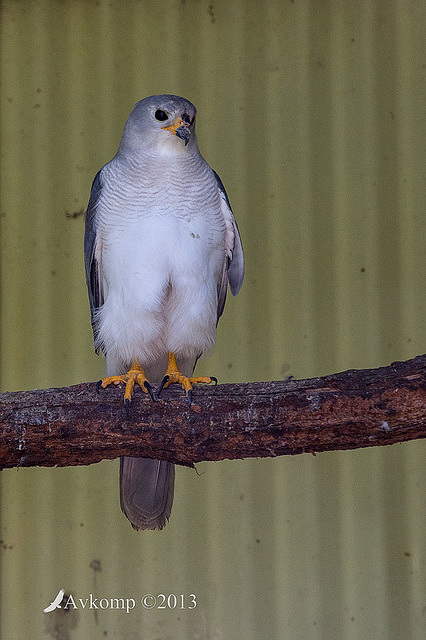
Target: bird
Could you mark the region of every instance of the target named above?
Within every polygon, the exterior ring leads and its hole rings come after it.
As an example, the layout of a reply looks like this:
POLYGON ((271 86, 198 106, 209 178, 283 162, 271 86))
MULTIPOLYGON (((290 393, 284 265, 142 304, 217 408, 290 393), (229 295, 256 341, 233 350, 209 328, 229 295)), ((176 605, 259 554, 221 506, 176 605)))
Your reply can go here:
POLYGON ((65 591, 64 589, 60 589, 57 595, 51 603, 45 608, 43 610, 44 613, 48 613, 53 611, 58 608, 62 608, 61 603, 64 597, 65 591))
MULTIPOLYGON (((198 357, 212 349, 216 338, 217 324, 224 308, 228 285, 234 296, 240 291, 244 276, 244 259, 240 235, 223 182, 200 153, 195 130, 196 108, 188 99, 174 95, 152 95, 137 102, 126 121, 117 154, 95 175, 85 216, 84 256, 95 351, 106 356, 106 376, 98 384, 98 389, 114 384, 125 384, 124 402, 128 413, 135 384, 154 400, 171 384, 180 384, 190 405, 195 384, 216 382, 214 377, 192 377, 198 357)), ((138 457, 121 457, 120 462, 120 502, 122 510, 135 530, 161 530, 169 519, 173 502, 175 473, 173 463, 138 457)))

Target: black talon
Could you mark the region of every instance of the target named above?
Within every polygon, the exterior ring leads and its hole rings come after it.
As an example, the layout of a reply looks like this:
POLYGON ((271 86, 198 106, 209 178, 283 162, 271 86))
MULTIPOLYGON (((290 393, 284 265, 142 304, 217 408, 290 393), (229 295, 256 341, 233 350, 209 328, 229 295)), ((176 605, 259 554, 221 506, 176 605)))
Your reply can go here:
POLYGON ((210 376, 212 382, 214 382, 215 386, 218 384, 218 381, 216 377, 210 376))
POLYGON ((165 375, 160 385, 157 396, 159 398, 161 393, 163 389, 165 384, 166 384, 169 379, 169 375, 165 375))
POLYGON ((130 401, 127 397, 125 400, 126 415, 128 419, 129 417, 130 419, 130 401))
POLYGON ((152 401, 155 402, 155 397, 151 386, 147 380, 145 380, 144 383, 144 387, 148 392, 150 396, 152 401))
POLYGON ((99 393, 100 393, 100 391, 102 384, 102 379, 100 380, 96 383, 96 392, 99 393))
POLYGON ((192 403, 192 389, 189 389, 187 393, 188 405, 190 407, 192 403))

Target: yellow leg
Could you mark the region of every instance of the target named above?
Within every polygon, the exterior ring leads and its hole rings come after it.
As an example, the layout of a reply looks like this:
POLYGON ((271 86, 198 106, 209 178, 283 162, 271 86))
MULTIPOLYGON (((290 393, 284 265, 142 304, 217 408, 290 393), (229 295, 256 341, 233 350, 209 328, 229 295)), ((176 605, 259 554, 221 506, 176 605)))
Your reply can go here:
POLYGON ((126 386, 125 388, 124 401, 127 407, 130 403, 135 384, 139 385, 145 393, 149 393, 152 399, 154 400, 153 392, 144 371, 138 362, 134 361, 128 373, 122 375, 110 376, 102 379, 97 385, 97 389, 104 388, 112 384, 116 385, 124 382, 126 386))
POLYGON ((191 404, 193 384, 205 383, 208 384, 213 382, 218 383, 215 377, 187 377, 181 374, 177 365, 174 353, 170 352, 168 354, 168 363, 166 372, 160 387, 158 395, 160 395, 162 389, 176 383, 180 385, 184 390, 188 399, 189 404, 191 404))

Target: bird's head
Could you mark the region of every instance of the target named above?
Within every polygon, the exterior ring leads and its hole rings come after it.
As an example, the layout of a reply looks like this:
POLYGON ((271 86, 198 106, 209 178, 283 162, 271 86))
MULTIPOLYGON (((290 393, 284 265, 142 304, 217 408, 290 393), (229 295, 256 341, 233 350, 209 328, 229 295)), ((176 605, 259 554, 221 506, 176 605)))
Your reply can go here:
POLYGON ((195 124, 196 108, 191 102, 181 97, 170 95, 156 95, 145 98, 136 104, 126 123, 120 147, 121 150, 140 150, 144 152, 177 153, 197 148, 197 144, 195 132, 195 124))

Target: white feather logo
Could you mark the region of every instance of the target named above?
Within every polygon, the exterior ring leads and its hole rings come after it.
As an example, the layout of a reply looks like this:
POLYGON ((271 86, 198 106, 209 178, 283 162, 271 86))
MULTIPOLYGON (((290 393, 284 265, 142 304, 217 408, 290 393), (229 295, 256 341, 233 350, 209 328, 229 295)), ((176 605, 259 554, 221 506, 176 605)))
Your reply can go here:
POLYGON ((60 590, 55 598, 51 603, 50 605, 46 607, 43 611, 46 613, 51 612, 57 608, 61 609, 61 603, 65 593, 64 589, 60 589, 60 590))

